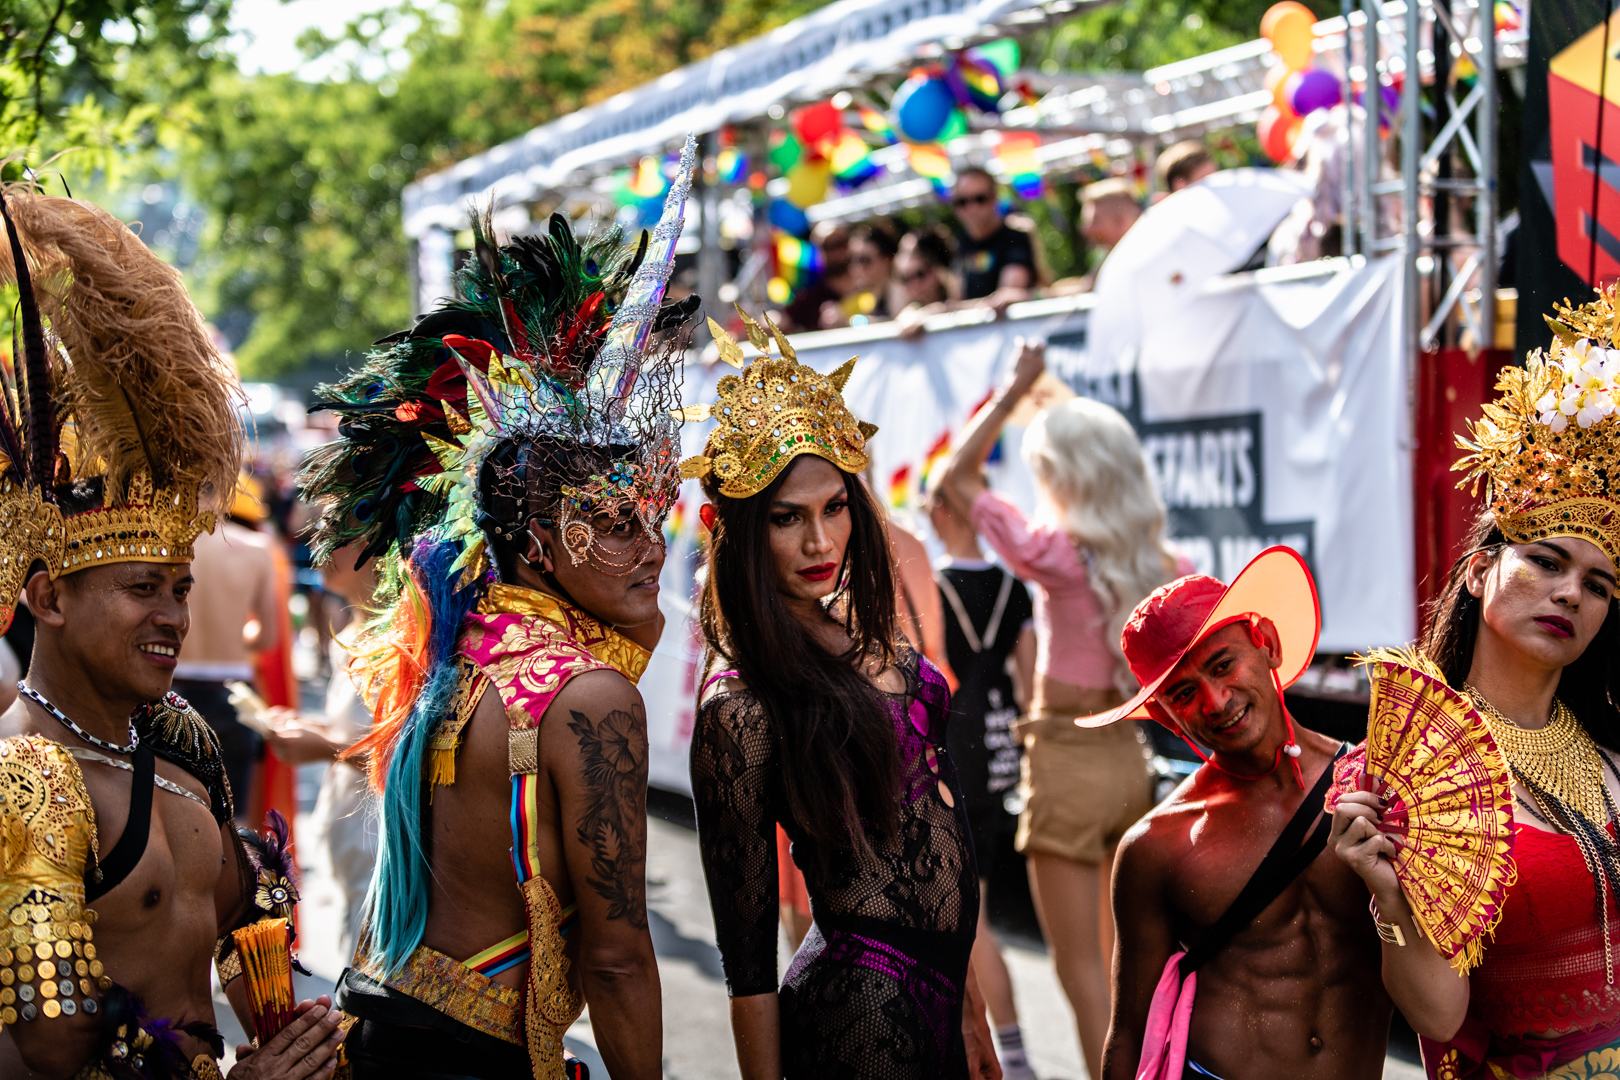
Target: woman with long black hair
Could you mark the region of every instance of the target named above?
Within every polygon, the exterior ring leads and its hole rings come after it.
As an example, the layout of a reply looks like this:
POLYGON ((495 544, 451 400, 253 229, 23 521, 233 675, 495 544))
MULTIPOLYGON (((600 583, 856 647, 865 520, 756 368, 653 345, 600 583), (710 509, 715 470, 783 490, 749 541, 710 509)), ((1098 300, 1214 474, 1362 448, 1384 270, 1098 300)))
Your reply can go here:
MULTIPOLYGON (((715 429, 702 456, 685 462, 683 472, 702 477, 711 503, 701 511, 712 536, 700 617, 711 660, 700 696, 691 763, 701 848, 729 992, 739 1062, 744 1080, 832 1076, 876 1080, 969 1077, 997 1075, 981 1007, 964 1010, 979 889, 963 799, 944 747, 949 694, 940 672, 902 642, 895 627, 894 586, 882 514, 860 477, 869 429, 850 414, 839 395, 850 366, 828 377, 796 363, 781 337, 783 359, 762 358, 720 381, 715 429), (776 969, 777 859, 774 829, 784 826, 810 893, 815 921, 779 988, 776 969)), ((717 331, 723 356, 741 366, 741 349, 717 331)))
MULTIPOLYGON (((1493 935, 1480 941, 1483 958, 1465 980, 1419 931, 1394 870, 1395 842, 1380 826, 1385 805, 1376 793, 1359 791, 1342 795, 1335 810, 1334 841, 1339 855, 1369 884, 1383 947, 1383 978, 1392 998, 1423 1039, 1424 1065, 1435 1080, 1609 1076, 1620 1057, 1620 988, 1615 977, 1620 877, 1620 713, 1615 661, 1620 660, 1620 615, 1614 602, 1620 543, 1620 414, 1615 411, 1620 352, 1612 349, 1613 293, 1580 309, 1562 309, 1551 354, 1504 371, 1497 386, 1503 395, 1474 429, 1464 467, 1489 480, 1491 502, 1428 616, 1416 663, 1467 697, 1502 751, 1513 780, 1515 880, 1507 886, 1493 935)), ((1498 912, 1475 911, 1481 927, 1498 912)))

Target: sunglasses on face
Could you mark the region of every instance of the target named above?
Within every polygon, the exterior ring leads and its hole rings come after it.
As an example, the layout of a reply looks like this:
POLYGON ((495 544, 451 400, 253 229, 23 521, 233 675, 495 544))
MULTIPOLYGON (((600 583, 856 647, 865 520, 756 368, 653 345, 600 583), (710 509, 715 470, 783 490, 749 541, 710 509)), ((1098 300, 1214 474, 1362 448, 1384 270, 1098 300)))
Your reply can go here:
POLYGON ((957 208, 962 208, 972 205, 983 205, 993 203, 994 195, 986 192, 974 195, 963 195, 953 198, 952 205, 957 208))

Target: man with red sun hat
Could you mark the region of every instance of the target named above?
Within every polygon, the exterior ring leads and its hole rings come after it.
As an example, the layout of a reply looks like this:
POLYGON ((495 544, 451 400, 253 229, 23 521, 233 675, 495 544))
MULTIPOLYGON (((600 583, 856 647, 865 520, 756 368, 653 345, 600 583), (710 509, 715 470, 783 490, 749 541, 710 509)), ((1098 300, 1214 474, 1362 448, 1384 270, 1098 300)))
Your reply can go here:
POLYGON ((1113 884, 1117 929, 1111 1025, 1104 1057, 1105 1080, 1286 1077, 1310 1080, 1375 1080, 1382 1076, 1392 1007, 1381 983, 1379 941, 1357 880, 1326 848, 1331 819, 1321 812, 1334 761, 1346 748, 1296 724, 1286 709, 1282 690, 1300 677, 1312 661, 1321 623, 1315 585, 1302 559, 1289 548, 1273 547, 1259 554, 1228 587, 1212 577, 1192 575, 1163 586, 1137 606, 1122 633, 1122 649, 1142 690, 1123 707, 1076 722, 1088 727, 1150 716, 1189 742, 1205 763, 1169 799, 1132 827, 1119 848, 1113 884))

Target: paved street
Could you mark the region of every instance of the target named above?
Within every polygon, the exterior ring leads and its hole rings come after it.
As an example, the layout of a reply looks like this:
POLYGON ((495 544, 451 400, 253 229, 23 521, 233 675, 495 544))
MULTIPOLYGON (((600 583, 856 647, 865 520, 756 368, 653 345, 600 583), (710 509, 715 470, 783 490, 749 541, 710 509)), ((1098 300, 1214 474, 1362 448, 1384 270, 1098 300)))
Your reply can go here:
MULTIPOLYGON (((738 1077, 729 1027, 727 999, 693 830, 655 817, 650 823, 648 868, 650 920, 660 964, 664 1004, 665 1074, 671 1080, 731 1080, 738 1077)), ((1069 1013, 1046 955, 1038 950, 1014 946, 1007 950, 1027 1045, 1039 1076, 1048 1080, 1081 1080, 1085 1075, 1069 1013)), ((309 996, 328 991, 344 964, 337 948, 338 907, 335 890, 319 849, 307 848, 299 852, 304 866, 304 901, 301 907, 300 956, 316 977, 300 980, 300 993, 309 996)), ((569 1048, 594 1066, 598 1066, 587 1013, 570 1033, 569 1048)), ((1391 1058, 1385 1074, 1386 1080, 1422 1080, 1421 1068, 1391 1058)), ((222 1005, 218 1017, 231 1028, 229 1009, 222 1005)), ((240 1032, 226 1029, 229 1044, 240 1041, 240 1032)), ((783 938, 781 963, 785 966, 788 956, 783 938)), ((606 1069, 595 1068, 592 1075, 603 1078, 606 1069)))

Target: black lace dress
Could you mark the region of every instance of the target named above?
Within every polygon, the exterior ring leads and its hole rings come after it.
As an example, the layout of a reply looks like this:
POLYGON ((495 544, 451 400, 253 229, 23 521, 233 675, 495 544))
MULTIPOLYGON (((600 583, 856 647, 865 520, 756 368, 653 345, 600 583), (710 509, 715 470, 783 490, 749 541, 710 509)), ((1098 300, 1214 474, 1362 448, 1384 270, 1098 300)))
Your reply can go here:
POLYGON ((851 1080, 930 1080, 968 1076, 961 1032, 962 1001, 978 911, 978 882, 962 793, 945 749, 949 693, 941 674, 913 652, 900 662, 908 687, 888 696, 903 767, 897 837, 867 858, 848 848, 833 855, 830 873, 820 873, 812 842, 788 814, 775 730, 757 700, 747 690, 717 694, 699 709, 690 759, 701 849, 729 993, 735 997, 777 992, 778 888, 775 827, 780 822, 792 840, 794 861, 804 872, 815 922, 779 987, 782 1069, 787 1079, 836 1077, 851 1080))

